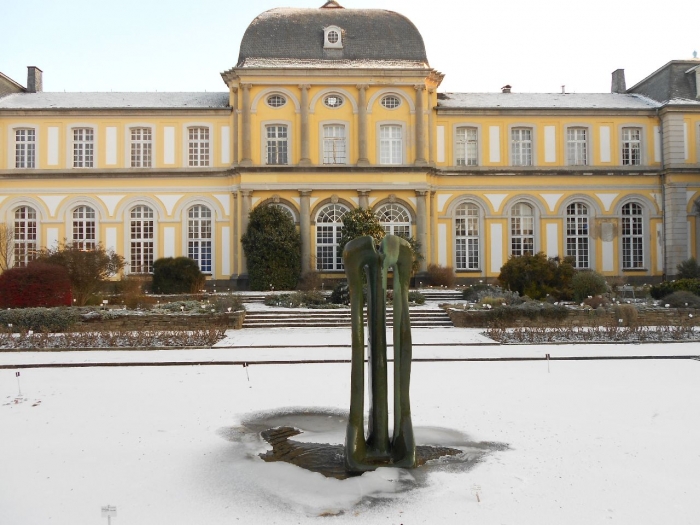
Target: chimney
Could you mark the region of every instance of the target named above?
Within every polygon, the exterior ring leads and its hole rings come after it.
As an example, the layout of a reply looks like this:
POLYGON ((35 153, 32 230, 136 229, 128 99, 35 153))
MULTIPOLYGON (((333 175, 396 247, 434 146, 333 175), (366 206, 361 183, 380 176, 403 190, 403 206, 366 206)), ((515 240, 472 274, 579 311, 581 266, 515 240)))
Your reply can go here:
POLYGON ((27 92, 33 93, 42 92, 43 90, 42 70, 35 66, 28 66, 27 85, 27 92))
POLYGON ((625 78, 624 69, 616 69, 612 74, 611 93, 626 93, 626 83, 625 78))
POLYGON ((501 88, 503 94, 504 93, 511 93, 511 90, 512 86, 510 85, 506 85, 501 88))

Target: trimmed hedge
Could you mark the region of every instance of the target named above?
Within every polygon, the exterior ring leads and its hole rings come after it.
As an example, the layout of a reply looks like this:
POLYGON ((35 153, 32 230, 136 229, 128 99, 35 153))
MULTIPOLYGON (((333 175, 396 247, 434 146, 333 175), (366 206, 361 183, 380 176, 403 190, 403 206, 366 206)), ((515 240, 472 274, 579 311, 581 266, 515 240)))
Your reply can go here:
POLYGON ((202 289, 205 283, 205 277, 194 260, 187 257, 169 257, 156 260, 153 265, 153 289, 154 293, 167 294, 190 293, 196 292, 202 289))
POLYGON ((63 332, 79 321, 79 314, 76 309, 62 307, 64 308, 32 308, 0 310, 0 328, 14 332, 20 332, 30 330, 38 332, 63 332), (12 324, 11 328, 7 325, 12 324))
POLYGON ((39 262, 34 262, 26 267, 8 269, 0 275, 0 307, 5 308, 47 307, 64 306, 70 306, 72 302, 71 283, 68 272, 65 267, 39 262))
POLYGON ((653 298, 658 300, 677 291, 687 291, 699 296, 700 296, 700 279, 681 279, 669 282, 665 282, 652 286, 650 290, 650 294, 653 298))

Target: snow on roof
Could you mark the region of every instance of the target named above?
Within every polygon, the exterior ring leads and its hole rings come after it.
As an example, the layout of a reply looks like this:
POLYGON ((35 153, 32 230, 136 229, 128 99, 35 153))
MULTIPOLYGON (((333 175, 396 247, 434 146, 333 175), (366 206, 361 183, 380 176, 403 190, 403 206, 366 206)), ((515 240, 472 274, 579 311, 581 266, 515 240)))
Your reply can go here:
POLYGON ((305 68, 322 69, 326 68, 341 69, 413 69, 417 68, 422 69, 428 69, 429 67, 426 62, 406 60, 384 60, 364 59, 330 60, 308 59, 266 58, 261 58, 254 57, 247 58, 237 67, 254 68, 305 68))
POLYGON ((547 93, 440 93, 438 100, 438 108, 447 108, 484 109, 488 108, 523 109, 654 109, 662 105, 644 96, 633 94, 601 93, 569 93, 565 94, 547 93))
POLYGON ((74 92, 70 93, 58 92, 42 92, 40 93, 23 93, 13 94, 0 99, 0 109, 124 109, 128 108, 157 109, 163 108, 172 109, 190 109, 229 108, 229 92, 134 92, 130 93, 118 92, 74 92))
POLYGON ((689 99, 685 98, 674 98, 665 102, 666 105, 700 105, 700 100, 689 99))

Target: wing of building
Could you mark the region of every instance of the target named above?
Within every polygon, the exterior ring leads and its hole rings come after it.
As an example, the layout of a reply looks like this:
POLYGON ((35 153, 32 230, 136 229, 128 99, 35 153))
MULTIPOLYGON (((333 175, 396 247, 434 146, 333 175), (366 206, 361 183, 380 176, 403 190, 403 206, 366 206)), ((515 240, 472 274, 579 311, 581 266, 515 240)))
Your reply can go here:
POLYGON ((287 210, 301 232, 303 271, 318 270, 327 278, 344 276, 336 249, 344 213, 355 207, 372 208, 388 232, 416 237, 424 255, 421 273, 431 264, 453 267, 460 282, 495 278, 508 257, 541 251, 551 256, 573 256, 577 267, 644 282, 675 274, 677 263, 700 253, 700 60, 672 60, 631 89, 626 89, 622 70, 614 72, 611 94, 517 94, 508 86, 495 93, 445 93, 438 90, 444 75, 430 67, 421 35, 413 24, 399 13, 375 9, 345 9, 332 0, 318 9, 272 9, 255 18, 243 35, 237 64, 221 74, 227 88, 219 93, 43 93, 41 69, 30 67, 26 89, 0 73, 0 221, 15 228, 14 265, 25 265, 37 249, 68 239, 89 247, 99 243, 126 256, 128 273, 149 273, 156 258, 183 255, 193 258, 210 279, 230 287, 246 287, 247 267, 241 241, 252 208, 272 204, 287 210))

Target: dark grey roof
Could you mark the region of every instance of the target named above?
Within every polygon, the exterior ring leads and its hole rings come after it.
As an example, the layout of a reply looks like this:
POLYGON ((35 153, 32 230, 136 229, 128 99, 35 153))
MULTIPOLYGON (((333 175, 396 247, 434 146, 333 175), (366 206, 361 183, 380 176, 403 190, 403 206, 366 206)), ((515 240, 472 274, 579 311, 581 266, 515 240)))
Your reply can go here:
POLYGON ((700 60, 697 59, 693 60, 674 60, 669 62, 653 73, 626 91, 629 93, 639 93, 651 98, 660 102, 666 102, 675 99, 688 99, 690 102, 696 100, 696 77, 694 72, 688 72, 688 70, 696 66, 700 65, 700 60))
POLYGON ((570 93, 566 94, 548 93, 439 93, 438 98, 438 108, 465 109, 568 109, 572 110, 587 109, 627 109, 634 110, 653 109, 660 106, 657 102, 640 95, 619 94, 611 93, 570 93))
POLYGON ((262 13, 249 25, 242 39, 237 67, 246 67, 248 59, 342 60, 405 61, 420 63, 427 68, 428 62, 422 37, 412 22, 405 17, 392 11, 373 9, 362 9, 322 8, 318 9, 298 8, 277 8, 262 13), (332 24, 342 29, 343 49, 324 49, 324 29, 332 24))
POLYGON ((130 93, 116 92, 88 92, 84 93, 46 92, 39 93, 24 93, 9 95, 0 99, 0 109, 152 109, 195 109, 226 108, 229 104, 229 92, 134 92, 130 93))

